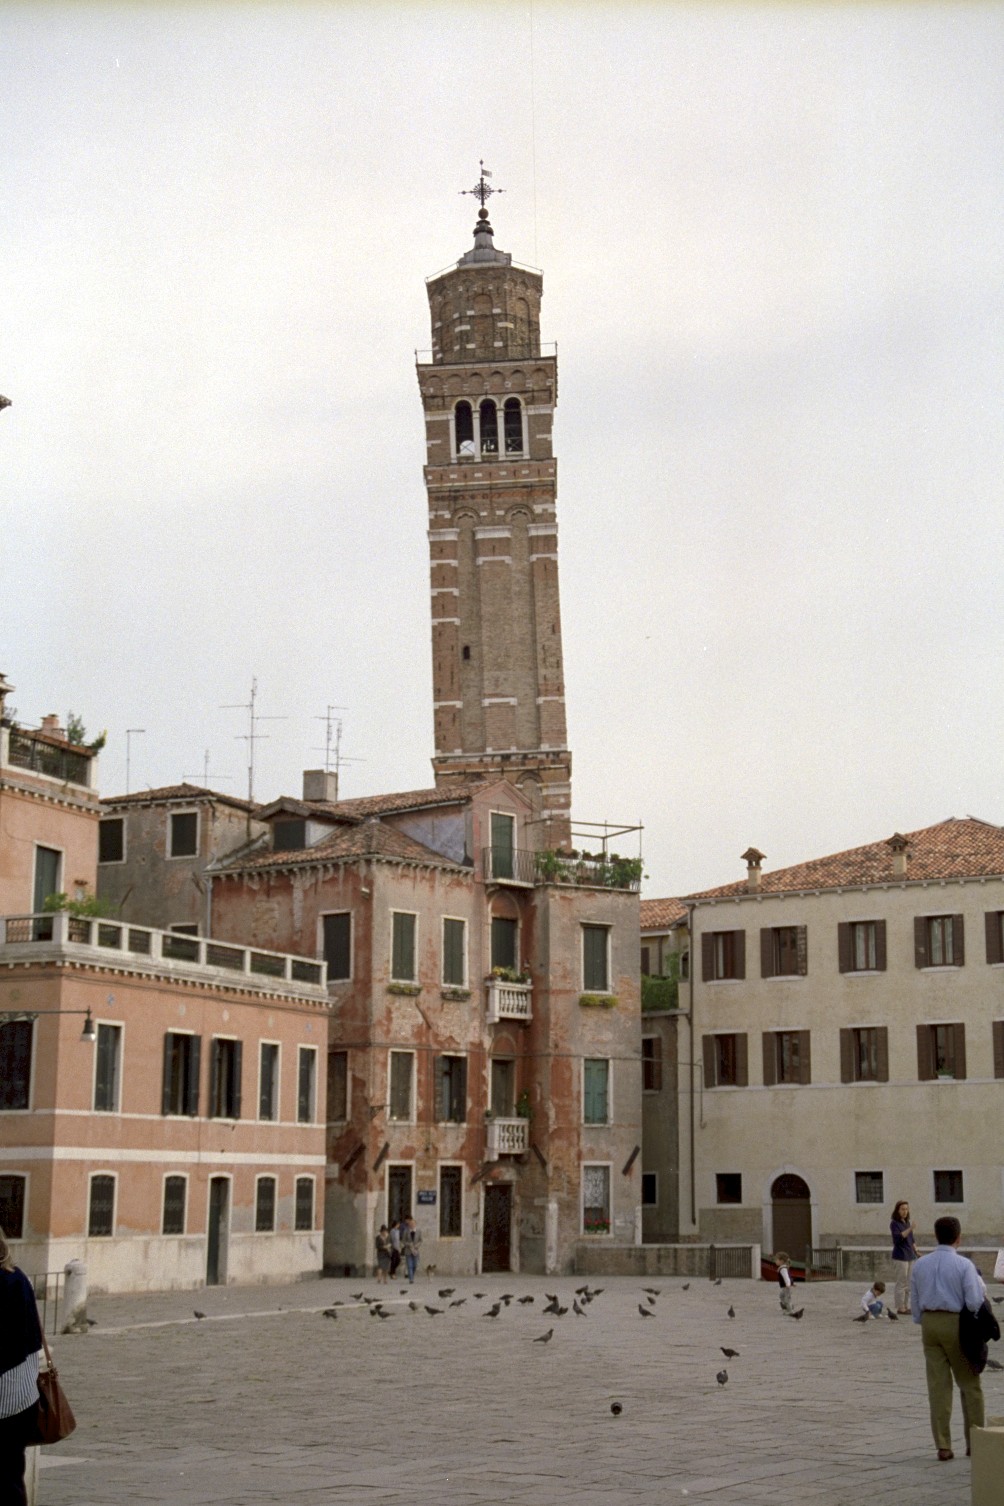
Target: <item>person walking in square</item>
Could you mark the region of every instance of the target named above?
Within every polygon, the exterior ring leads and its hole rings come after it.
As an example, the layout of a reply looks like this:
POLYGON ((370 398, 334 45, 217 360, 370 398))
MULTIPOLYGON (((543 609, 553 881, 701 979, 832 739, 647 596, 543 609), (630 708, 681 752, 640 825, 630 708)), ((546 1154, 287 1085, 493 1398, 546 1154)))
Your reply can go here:
POLYGON ((402 1232, 404 1228, 404 1219, 394 1220, 391 1226, 389 1235, 390 1245, 390 1257, 389 1272, 391 1279, 395 1277, 403 1257, 402 1240, 402 1232))
POLYGON ((375 1241, 377 1261, 376 1280, 381 1284, 388 1284, 391 1267, 391 1241, 387 1227, 384 1223, 380 1228, 375 1241))
POLYGON ((786 1314, 792 1313, 793 1285, 789 1268, 790 1258, 787 1253, 782 1251, 776 1253, 774 1257, 778 1272, 779 1298, 782 1311, 786 1314))
POLYGON ((26 1506, 25 1471, 27 1445, 31 1439, 38 1403, 38 1355, 42 1342, 36 1299, 30 1281, 13 1263, 5 1236, 0 1229, 0 1501, 5 1506, 26 1506))
POLYGON ((404 1229, 402 1237, 402 1246, 409 1283, 413 1283, 420 1257, 420 1249, 422 1237, 411 1214, 404 1219, 404 1229))
POLYGON ((961 1240, 961 1222, 951 1215, 935 1220, 936 1249, 916 1261, 912 1274, 912 1314, 914 1322, 921 1325, 932 1431, 939 1461, 952 1460, 951 1419, 953 1399, 953 1376, 961 1395, 966 1454, 970 1454, 970 1428, 984 1426, 984 1398, 979 1374, 974 1372, 960 1346, 960 1313, 964 1307, 976 1315, 984 1302, 984 1288, 973 1262, 957 1253, 961 1240))
POLYGON ((908 1202, 901 1200, 895 1205, 890 1223, 890 1231, 892 1238, 892 1259, 896 1264, 897 1275, 894 1298, 897 1312, 903 1316, 911 1312, 910 1293, 911 1273, 918 1256, 908 1202))

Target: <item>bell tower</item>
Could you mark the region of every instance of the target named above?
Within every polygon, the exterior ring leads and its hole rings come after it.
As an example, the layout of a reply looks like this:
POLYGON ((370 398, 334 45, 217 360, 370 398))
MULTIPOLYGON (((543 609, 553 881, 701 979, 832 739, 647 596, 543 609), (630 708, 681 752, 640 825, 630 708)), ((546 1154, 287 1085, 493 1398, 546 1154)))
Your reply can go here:
POLYGON ((542 823, 541 846, 569 845, 571 756, 567 743, 558 583, 555 458, 552 449, 552 421, 557 398, 556 350, 541 347, 539 327, 542 276, 496 248, 485 202, 492 192, 483 166, 475 195, 481 200, 471 249, 451 268, 427 280, 432 332, 431 359, 418 361, 417 371, 426 424, 427 461, 424 470, 429 516, 435 744, 433 766, 437 786, 505 777, 524 790, 542 823))

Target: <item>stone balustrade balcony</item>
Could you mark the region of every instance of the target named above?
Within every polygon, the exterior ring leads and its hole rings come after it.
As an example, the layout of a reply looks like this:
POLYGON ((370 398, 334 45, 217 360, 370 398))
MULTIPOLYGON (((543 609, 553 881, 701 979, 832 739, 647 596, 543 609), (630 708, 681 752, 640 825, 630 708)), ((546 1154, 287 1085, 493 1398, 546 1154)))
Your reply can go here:
POLYGON ((505 1155, 520 1155, 529 1150, 529 1120, 525 1118, 494 1118, 487 1121, 487 1160, 496 1160, 505 1155))
POLYGON ((518 983, 490 977, 486 982, 487 999, 486 1018, 488 1023, 497 1023, 503 1020, 514 1020, 528 1023, 532 1017, 532 985, 528 983, 518 983))

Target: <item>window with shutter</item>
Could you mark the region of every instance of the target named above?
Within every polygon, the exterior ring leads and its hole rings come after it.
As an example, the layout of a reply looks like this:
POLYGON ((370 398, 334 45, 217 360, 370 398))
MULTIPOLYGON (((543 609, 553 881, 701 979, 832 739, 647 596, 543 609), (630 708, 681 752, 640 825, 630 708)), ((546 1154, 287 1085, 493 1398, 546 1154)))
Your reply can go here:
POLYGON ((97 1032, 93 1107, 96 1112, 115 1112, 119 1106, 119 1085, 122 1027, 114 1024, 98 1024, 97 1032))
POLYGON ((240 1118, 241 1102, 241 1066, 242 1042, 229 1038, 213 1038, 210 1061, 210 1118, 236 1119, 240 1118))
POLYGON ((351 978, 351 912, 338 912, 322 915, 323 953, 327 966, 327 976, 329 981, 343 981, 351 978))
POLYGON ((278 1118, 279 1060, 279 1046, 275 1043, 261 1043, 260 1050, 259 1083, 259 1119, 265 1121, 273 1121, 278 1118))
POLYGON ((439 1167, 439 1232, 441 1238, 453 1238, 460 1237, 462 1233, 462 1207, 463 1167, 449 1165, 439 1167))
POLYGON ((583 1087, 584 1123, 595 1125, 608 1123, 609 1060, 603 1059, 585 1059, 583 1066, 583 1087))
POLYGON ((0 1024, 0 1110, 26 1110, 29 1106, 33 1036, 33 1021, 21 1020, 0 1024))
POLYGON ((964 961, 964 924, 962 915, 919 916, 915 922, 915 941, 916 963, 917 967, 961 967, 964 961))
POLYGON ((198 1112, 201 1043, 201 1037, 177 1032, 166 1032, 164 1043, 163 1083, 162 1094, 162 1113, 166 1115, 181 1115, 196 1116, 198 1112))
POLYGON ((394 1120, 410 1121, 412 1117, 412 1088, 414 1053, 402 1051, 390 1051, 390 1078, 389 1117, 394 1120))
POLYGON ((582 929, 583 961, 583 987, 586 992, 609 992, 609 974, 608 951, 609 927, 595 924, 583 924, 582 929))
POLYGON ((300 1046, 298 1056, 298 1079, 297 1118, 299 1123, 312 1123, 315 1116, 316 1069, 316 1048, 300 1046))
MULTIPOLYGON (((996 1079, 1004 1079, 1004 1020, 997 1020, 992 1023, 993 1056, 994 1064, 994 1075, 996 1079)), ((0 1226, 2 1226, 2 1219, 0 1219, 0 1226)))
POLYGON ((702 936, 702 972, 704 981, 716 981, 745 978, 745 932, 741 930, 714 931, 702 936))
POLYGON ((986 959, 987 963, 992 965, 1004 962, 1004 911, 994 911, 985 913, 986 959))
POLYGON ((444 917, 443 923, 442 972, 443 985, 463 988, 467 981, 466 958, 466 923, 463 919, 444 917))
POLYGON ((467 1058, 460 1055, 443 1055, 435 1058, 435 1117, 438 1122, 466 1123, 467 1089, 467 1058))
POLYGON ((391 974, 392 980, 400 982, 416 982, 416 945, 415 947, 417 918, 414 913, 395 911, 392 915, 392 947, 391 974))
POLYGON ((510 879, 514 878, 515 852, 515 817, 511 814, 492 811, 490 817, 491 851, 491 876, 496 879, 510 879))
POLYGON ((518 924, 516 920, 507 917, 493 916, 491 922, 491 968, 502 967, 518 971, 518 924))

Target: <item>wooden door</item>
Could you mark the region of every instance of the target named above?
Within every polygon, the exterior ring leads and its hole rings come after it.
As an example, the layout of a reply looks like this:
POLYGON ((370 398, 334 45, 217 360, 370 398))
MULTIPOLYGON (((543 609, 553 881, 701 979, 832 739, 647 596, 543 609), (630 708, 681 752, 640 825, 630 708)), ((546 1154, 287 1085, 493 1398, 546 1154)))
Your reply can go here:
POLYGON ((229 1191, 228 1178, 215 1176, 210 1182, 209 1216, 207 1244, 207 1268, 206 1285, 226 1284, 226 1265, 229 1191))
POLYGON ((507 1184, 486 1184, 484 1195, 483 1244, 482 1268, 484 1272, 498 1272, 511 1270, 512 1187, 507 1184))
POLYGON ((776 1178, 771 1189, 773 1237, 773 1251, 785 1251, 793 1261, 803 1262, 812 1240, 810 1191, 803 1179, 792 1173, 776 1178))

